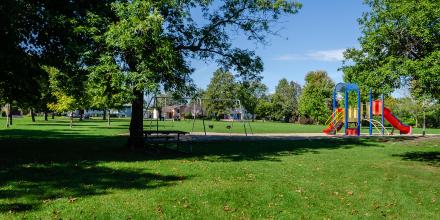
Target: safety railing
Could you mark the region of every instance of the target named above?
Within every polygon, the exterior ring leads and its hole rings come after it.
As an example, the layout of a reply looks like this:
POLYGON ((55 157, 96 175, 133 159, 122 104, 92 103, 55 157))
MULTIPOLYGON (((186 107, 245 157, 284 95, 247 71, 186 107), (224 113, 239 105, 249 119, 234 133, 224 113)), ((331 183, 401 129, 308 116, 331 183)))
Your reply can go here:
POLYGON ((332 115, 327 119, 326 123, 325 121, 326 126, 330 126, 329 125, 334 122, 338 122, 343 120, 343 112, 336 110, 332 113, 332 115))

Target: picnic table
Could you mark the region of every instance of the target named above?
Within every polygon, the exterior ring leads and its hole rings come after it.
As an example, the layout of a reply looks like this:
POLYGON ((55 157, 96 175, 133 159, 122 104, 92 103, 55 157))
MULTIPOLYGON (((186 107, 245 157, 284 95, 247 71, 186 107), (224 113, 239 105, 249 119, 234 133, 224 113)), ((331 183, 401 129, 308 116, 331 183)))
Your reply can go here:
POLYGON ((144 130, 143 133, 145 138, 145 142, 152 144, 171 143, 175 143, 177 146, 177 150, 179 150, 179 145, 181 142, 181 136, 183 136, 189 134, 189 132, 182 131, 176 130, 158 130, 160 131, 154 130, 144 130))

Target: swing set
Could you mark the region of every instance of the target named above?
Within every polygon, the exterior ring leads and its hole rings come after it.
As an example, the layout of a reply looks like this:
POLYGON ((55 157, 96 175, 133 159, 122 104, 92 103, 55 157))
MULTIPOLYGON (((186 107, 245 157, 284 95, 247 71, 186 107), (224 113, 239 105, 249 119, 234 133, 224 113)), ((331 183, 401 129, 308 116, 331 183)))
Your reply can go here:
MULTIPOLYGON (((232 120, 226 125, 226 129, 228 129, 231 136, 234 126, 234 122, 238 120, 242 122, 245 135, 248 136, 249 132, 253 135, 253 131, 249 120, 246 120, 246 115, 240 100, 236 99, 215 99, 201 98, 183 97, 182 100, 189 100, 189 102, 185 102, 182 106, 189 106, 192 101, 193 106, 193 110, 191 112, 193 119, 191 133, 194 133, 195 125, 197 117, 197 105, 199 106, 201 115, 198 116, 202 118, 203 129, 204 135, 207 136, 207 132, 205 120, 204 107, 204 103, 209 102, 220 102, 229 101, 234 103, 236 113, 231 116, 232 120)), ((159 121, 163 120, 164 121, 166 120, 162 112, 163 107, 167 106, 167 99, 173 98, 169 96, 160 96, 156 94, 150 98, 150 100, 147 105, 146 111, 144 115, 153 112, 153 118, 150 122, 149 130, 152 131, 153 127, 153 122, 156 122, 155 128, 156 132, 159 132, 159 121), (165 101, 161 103, 166 106, 159 106, 159 98, 165 101)), ((173 111, 173 114, 171 128, 174 128, 174 122, 176 118, 173 111)), ((214 125, 215 124, 211 123, 207 125, 209 129, 214 129, 214 125)), ((178 114, 182 114, 179 111, 178 114)))
MULTIPOLYGON (((229 134, 231 135, 235 120, 239 120, 242 122, 245 134, 245 136, 248 136, 248 128, 251 134, 253 134, 253 133, 250 121, 245 119, 244 109, 242 108, 241 101, 237 99, 215 99, 201 98, 197 98, 196 101, 198 102, 194 102, 193 122, 192 126, 191 133, 195 131, 194 130, 196 119, 196 103, 199 104, 201 112, 201 116, 203 125, 204 135, 207 136, 206 126, 205 121, 204 108, 203 103, 206 102, 215 102, 230 101, 234 103, 234 106, 238 107, 238 113, 234 114, 233 114, 231 122, 231 124, 228 124, 225 128, 229 130, 229 134), (236 117, 239 113, 240 117, 236 117), (247 121, 247 125, 246 127, 246 123, 247 121)), ((210 123, 208 126, 209 129, 214 129, 214 124, 210 123)))

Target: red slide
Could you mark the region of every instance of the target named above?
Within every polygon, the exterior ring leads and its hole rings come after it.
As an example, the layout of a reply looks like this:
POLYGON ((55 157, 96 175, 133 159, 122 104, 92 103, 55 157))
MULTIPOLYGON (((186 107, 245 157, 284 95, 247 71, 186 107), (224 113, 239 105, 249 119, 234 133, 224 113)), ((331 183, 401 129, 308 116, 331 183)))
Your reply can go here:
POLYGON ((344 124, 340 121, 339 120, 336 124, 336 127, 335 127, 333 122, 325 129, 323 131, 324 133, 333 135, 336 134, 337 131, 340 131, 344 124))
POLYGON ((384 117, 394 128, 399 130, 400 132, 400 134, 411 134, 412 132, 412 127, 404 124, 397 119, 391 112, 388 108, 384 107, 384 117))

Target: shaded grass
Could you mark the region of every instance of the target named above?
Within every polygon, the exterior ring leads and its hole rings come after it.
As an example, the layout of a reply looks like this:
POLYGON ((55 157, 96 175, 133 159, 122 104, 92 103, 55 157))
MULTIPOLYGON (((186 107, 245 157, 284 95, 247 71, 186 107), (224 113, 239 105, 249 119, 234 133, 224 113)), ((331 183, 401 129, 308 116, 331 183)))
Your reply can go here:
POLYGON ((438 219, 440 215, 440 168, 437 163, 440 152, 440 138, 391 137, 387 138, 303 140, 296 141, 220 142, 193 144, 194 154, 169 153, 155 156, 123 150, 126 138, 117 134, 126 133, 126 121, 115 122, 111 129, 105 127, 105 122, 93 121, 81 122, 72 129, 57 125, 63 122, 50 123, 40 122, 42 126, 35 126, 24 118, 11 129, 0 129, 0 218, 35 219, 43 218, 84 219, 150 219, 154 218, 177 219, 209 218, 230 219, 250 218, 254 219, 271 218, 284 219, 357 218, 438 219))

